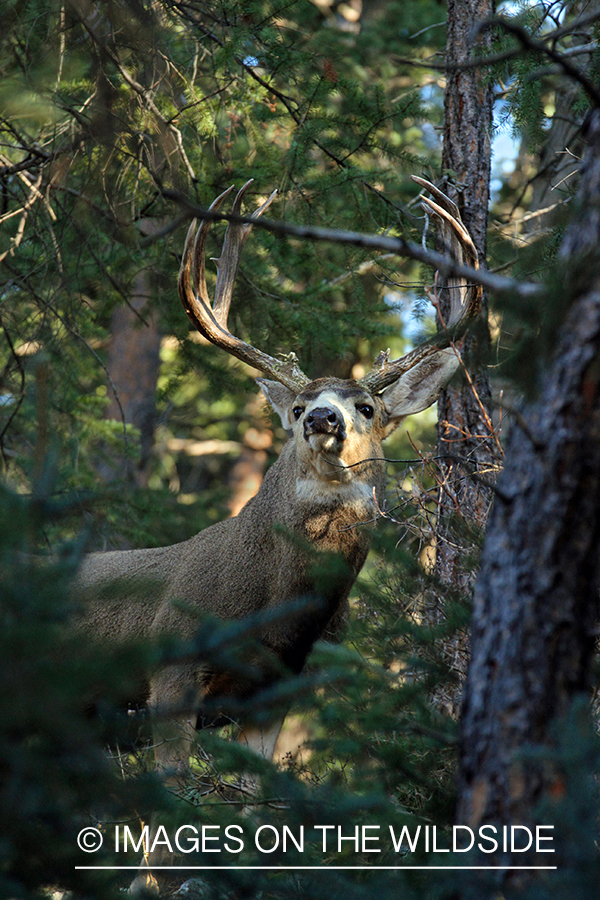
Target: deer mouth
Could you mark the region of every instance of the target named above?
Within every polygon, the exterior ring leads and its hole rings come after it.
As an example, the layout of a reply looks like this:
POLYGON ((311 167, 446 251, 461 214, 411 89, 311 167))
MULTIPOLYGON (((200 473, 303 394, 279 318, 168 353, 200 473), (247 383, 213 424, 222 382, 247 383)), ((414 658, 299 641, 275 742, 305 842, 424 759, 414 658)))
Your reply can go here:
POLYGON ((313 451, 320 453, 334 454, 337 457, 343 442, 336 434, 327 432, 313 432, 306 435, 306 440, 313 451))

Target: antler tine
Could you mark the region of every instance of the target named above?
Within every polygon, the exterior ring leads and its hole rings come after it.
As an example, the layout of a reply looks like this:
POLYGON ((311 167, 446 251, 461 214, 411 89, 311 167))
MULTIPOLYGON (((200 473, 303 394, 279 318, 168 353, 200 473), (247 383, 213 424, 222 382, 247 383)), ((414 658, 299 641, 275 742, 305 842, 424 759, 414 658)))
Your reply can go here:
MULTIPOLYGON (((467 325, 480 311, 482 290, 480 285, 467 284, 464 279, 451 277, 446 280, 451 298, 451 313, 444 329, 434 337, 399 359, 389 361, 389 351, 380 353, 372 370, 360 379, 360 383, 375 394, 382 390, 411 369, 448 346, 462 336, 467 325)), ((443 241, 448 246, 448 254, 461 263, 466 263, 478 269, 478 257, 476 248, 460 217, 458 206, 431 182, 413 175, 413 180, 433 193, 435 200, 421 196, 422 204, 439 219, 443 241)))
MULTIPOLYGON (((204 253, 207 233, 212 220, 204 219, 197 230, 197 220, 192 221, 186 238, 178 280, 179 294, 187 314, 194 326, 207 340, 279 382, 297 393, 311 381, 299 368, 295 354, 291 353, 281 360, 272 357, 231 334, 227 328, 227 320, 235 276, 242 248, 253 225, 230 223, 219 262, 221 266, 219 276, 225 279, 212 309, 206 286, 204 253)), ((229 188, 213 201, 209 210, 217 209, 233 188, 229 188)), ((249 182, 238 192, 233 211, 238 214, 244 192, 251 182, 249 182)), ((256 218, 270 205, 275 195, 275 191, 251 217, 256 218)))
MULTIPOLYGON (((216 261, 218 272, 213 309, 215 318, 222 327, 226 328, 229 309, 231 302, 234 284, 243 247, 253 227, 251 223, 236 223, 230 220, 226 233, 220 258, 216 261)), ((234 201, 232 211, 233 215, 240 215, 242 199, 247 189, 254 180, 250 179, 239 191, 234 201)), ((277 190, 249 217, 254 220, 261 216, 275 198, 277 190)))
MULTIPOLYGON (((212 219, 208 218, 202 220, 195 239, 193 257, 193 281, 194 291, 199 294, 206 305, 210 308, 210 300, 206 286, 205 271, 205 246, 208 232, 212 223, 212 219)), ((209 212, 216 211, 220 208, 224 199, 234 190, 234 185, 231 185, 214 200, 209 207, 209 212)), ((194 228, 195 231, 196 220, 194 220, 190 229, 194 228)))
MULTIPOLYGON (((433 184, 425 179, 413 176, 413 180, 428 190, 436 200, 421 195, 422 206, 428 212, 433 213, 440 223, 440 236, 446 255, 477 269, 479 264, 477 251, 470 235, 462 222, 458 208, 455 203, 433 184)), ((448 275, 445 286, 450 298, 450 311, 446 327, 455 327, 465 314, 468 318, 472 313, 469 303, 475 303, 479 306, 481 298, 481 288, 467 285, 464 279, 448 275)))

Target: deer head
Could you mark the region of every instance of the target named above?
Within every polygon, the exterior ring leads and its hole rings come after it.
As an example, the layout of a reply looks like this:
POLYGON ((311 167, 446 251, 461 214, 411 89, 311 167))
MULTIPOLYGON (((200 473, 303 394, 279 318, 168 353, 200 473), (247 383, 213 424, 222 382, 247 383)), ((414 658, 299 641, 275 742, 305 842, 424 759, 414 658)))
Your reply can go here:
MULTIPOLYGON (((378 446, 407 415, 419 412, 433 404, 460 364, 455 344, 480 309, 481 288, 454 278, 449 278, 446 285, 450 298, 450 314, 443 331, 398 359, 390 359, 390 350, 380 352, 369 372, 356 381, 328 378, 311 381, 300 368, 295 354, 291 352, 281 359, 272 357, 231 334, 227 322, 235 278, 243 246, 252 228, 252 223, 229 222, 220 258, 216 260, 218 271, 214 302, 210 302, 205 281, 205 243, 211 220, 206 218, 199 224, 192 222, 186 240, 179 277, 179 293, 188 316, 195 327, 205 338, 269 377, 256 379, 287 432, 294 437, 300 461, 313 469, 326 481, 342 483, 358 475, 353 469, 361 460, 378 451, 378 446)), ((421 195, 422 204, 437 220, 449 255, 461 263, 478 266, 477 252, 454 203, 429 181, 414 177, 415 181, 430 192, 432 198, 421 195)), ((251 180, 239 190, 231 211, 239 216, 243 197, 251 180)), ((216 211, 234 188, 230 187, 211 204, 209 211, 216 211)), ((274 192, 249 218, 256 219, 272 204, 274 192)))

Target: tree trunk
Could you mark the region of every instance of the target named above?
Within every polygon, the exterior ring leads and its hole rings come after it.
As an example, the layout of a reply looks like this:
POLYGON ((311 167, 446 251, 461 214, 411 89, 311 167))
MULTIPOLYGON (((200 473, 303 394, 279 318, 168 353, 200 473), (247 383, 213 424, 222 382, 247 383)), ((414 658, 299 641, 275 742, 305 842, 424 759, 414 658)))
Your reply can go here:
MULTIPOLYGON (((489 377, 482 363, 489 351, 490 340, 485 299, 480 327, 467 339, 463 354, 470 374, 471 384, 464 378, 451 385, 438 400, 438 431, 437 456, 442 458, 440 465, 441 484, 437 532, 435 573, 442 582, 460 590, 468 588, 472 580, 471 573, 465 570, 463 538, 455 533, 456 525, 484 527, 491 499, 489 490, 468 476, 467 468, 489 479, 497 464, 497 448, 489 427, 491 419, 491 391, 489 377), (457 456, 467 464, 456 461, 457 456)), ((491 154, 492 112, 492 83, 486 73, 477 68, 449 72, 446 88, 442 169, 447 193, 458 205, 464 222, 474 240, 481 262, 485 261, 491 154)), ((473 53, 473 26, 494 14, 494 0, 448 0, 447 65, 465 62, 473 53)), ((439 295, 442 316, 446 321, 449 307, 443 289, 439 295)), ((490 40, 485 36, 477 45, 475 55, 485 55, 490 40)))
MULTIPOLYGON (((459 375, 441 395, 438 404, 437 446, 439 489, 434 575, 439 582, 462 594, 471 592, 474 579, 472 553, 487 517, 491 501, 490 489, 472 477, 471 472, 493 482, 498 460, 498 447, 491 429, 491 386, 485 365, 490 345, 486 300, 484 296, 481 320, 464 342, 463 354, 469 377, 459 375)), ((458 205, 464 222, 474 240, 481 262, 485 261, 491 161, 492 107, 492 85, 486 73, 477 68, 449 72, 445 96, 444 134, 442 159, 443 189, 458 205)), ((473 51, 473 26, 494 13, 494 0, 448 0, 446 63, 450 66, 487 53, 489 41, 485 35, 473 51)), ((441 649, 447 665, 456 677, 456 683, 437 689, 432 701, 455 718, 459 713, 461 688, 466 674, 468 651, 465 638, 459 636, 445 642, 441 649)), ((443 621, 445 593, 432 590, 427 593, 425 615, 432 625, 443 621)), ((442 283, 438 295, 442 320, 448 321, 449 299, 442 283)))
MULTIPOLYGON (((465 692, 460 755, 458 822, 475 827, 480 823, 528 824, 538 803, 569 793, 569 781, 552 753, 556 736, 556 721, 565 715, 577 694, 590 690, 600 570, 600 272, 598 248, 600 242, 600 113, 595 112, 588 131, 589 146, 580 185, 576 212, 561 247, 562 276, 553 278, 552 299, 571 303, 562 328, 556 355, 542 383, 539 399, 526 410, 521 421, 512 426, 503 474, 488 529, 475 594, 471 660, 465 692), (524 756, 526 747, 535 751, 524 756)), ((528 863, 549 864, 547 853, 528 859, 528 863)), ((553 855, 552 864, 566 862, 553 855)))
POLYGON ((148 299, 151 292, 149 271, 145 270, 137 276, 130 304, 116 308, 112 316, 110 341, 107 366, 116 392, 109 387, 110 401, 106 414, 106 418, 121 420, 136 427, 140 433, 138 458, 133 462, 124 458, 107 465, 103 476, 109 481, 126 474, 128 480, 139 486, 145 486, 148 473, 147 468, 153 443, 156 414, 156 391, 159 368, 160 337, 154 312, 149 308, 148 299))
MULTIPOLYGON (((135 426, 140 432, 137 459, 132 461, 124 455, 121 459, 105 461, 98 471, 106 481, 125 478, 136 486, 147 486, 148 465, 153 444, 156 419, 156 394, 160 363, 159 357, 161 337, 158 326, 158 318, 150 302, 154 290, 152 269, 144 268, 137 275, 134 281, 129 304, 117 307, 112 314, 111 325, 111 336, 108 350, 107 367, 111 382, 108 389, 110 401, 106 413, 106 419, 115 419, 135 426)), ((163 224, 153 219, 144 219, 139 223, 144 235, 154 234, 163 224)))

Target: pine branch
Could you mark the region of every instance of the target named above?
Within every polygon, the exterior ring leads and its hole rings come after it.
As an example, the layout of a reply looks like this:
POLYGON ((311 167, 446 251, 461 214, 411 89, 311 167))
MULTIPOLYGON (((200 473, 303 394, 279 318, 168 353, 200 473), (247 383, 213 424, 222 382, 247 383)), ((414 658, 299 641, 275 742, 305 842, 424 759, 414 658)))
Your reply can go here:
MULTIPOLYGON (((255 66, 248 64, 242 56, 236 56, 235 60, 251 78, 280 101, 295 124, 300 127, 304 124, 306 117, 306 112, 301 112, 301 106, 298 100, 284 93, 277 88, 272 80, 268 81, 260 75, 255 66)), ((222 48, 225 44, 219 37, 198 18, 191 15, 178 4, 173 3, 179 15, 186 20, 191 22, 209 39, 222 48)), ((315 137, 313 141, 314 145, 334 163, 342 169, 347 169, 349 165, 348 161, 352 154, 357 152, 360 146, 342 158, 337 155, 325 145, 322 141, 315 137)), ((364 178, 359 178, 360 183, 389 207, 402 211, 400 207, 392 201, 379 189, 364 178)))
POLYGON ((567 58, 582 54, 595 52, 598 47, 597 42, 590 42, 558 52, 551 45, 561 37, 569 34, 576 28, 591 24, 600 19, 600 12, 596 12, 581 18, 569 26, 558 28, 544 35, 542 40, 535 39, 526 29, 511 20, 501 16, 496 16, 485 20, 474 27, 474 39, 486 28, 500 26, 515 36, 523 47, 513 48, 490 55, 453 63, 437 63, 430 60, 418 60, 396 56, 393 57, 396 62, 443 72, 452 72, 490 66, 515 58, 522 53, 523 48, 546 55, 556 63, 563 72, 581 85, 595 106, 600 106, 600 92, 581 70, 569 62, 567 58))
MULTIPOLYGON (((595 107, 600 108, 600 92, 592 81, 578 68, 569 62, 563 53, 558 52, 545 43, 552 38, 552 32, 544 37, 544 41, 536 40, 523 27, 512 21, 503 17, 493 17, 483 22, 479 26, 478 31, 488 27, 499 26, 516 37, 526 49, 540 53, 549 57, 561 68, 564 73, 581 85, 583 89, 595 107)), ((595 13, 591 21, 600 19, 600 13, 595 13)))
POLYGON ((543 286, 532 282, 521 282, 494 273, 484 268, 477 269, 459 263, 443 254, 401 237, 377 235, 312 226, 298 225, 262 218, 258 219, 226 213, 211 211, 198 205, 182 194, 166 188, 160 188, 164 197, 176 203, 190 215, 199 219, 233 222, 237 224, 249 224, 276 234, 319 242, 327 242, 376 250, 415 260, 437 269, 444 277, 452 275, 465 278, 471 282, 481 284, 497 294, 511 294, 526 299, 542 294, 543 286))

